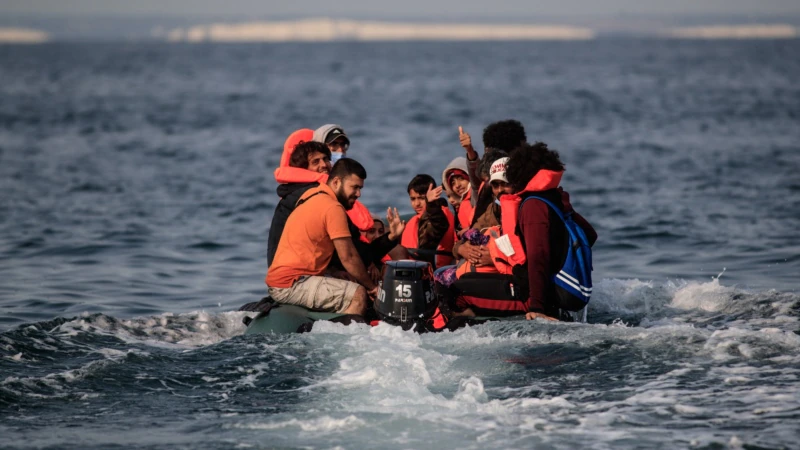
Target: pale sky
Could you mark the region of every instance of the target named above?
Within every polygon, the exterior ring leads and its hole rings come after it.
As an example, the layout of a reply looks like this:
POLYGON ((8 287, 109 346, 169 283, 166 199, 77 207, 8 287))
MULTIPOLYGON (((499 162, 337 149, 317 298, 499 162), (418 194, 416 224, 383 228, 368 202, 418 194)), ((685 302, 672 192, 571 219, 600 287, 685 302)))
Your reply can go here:
POLYGON ((556 16, 682 15, 765 16, 800 15, 800 0, 537 0, 485 0, 481 1, 437 0, 241 0, 0 0, 0 14, 15 14, 92 15, 244 16, 260 17, 281 16, 313 16, 394 18, 478 18, 556 16))

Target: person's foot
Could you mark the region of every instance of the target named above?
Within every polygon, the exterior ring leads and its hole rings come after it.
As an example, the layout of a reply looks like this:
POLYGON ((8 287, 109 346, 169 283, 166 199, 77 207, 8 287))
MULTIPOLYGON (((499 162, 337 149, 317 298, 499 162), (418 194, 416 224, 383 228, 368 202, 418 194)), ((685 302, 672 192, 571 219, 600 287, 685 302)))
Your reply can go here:
POLYGON ((476 317, 476 314, 469 308, 467 308, 462 311, 458 312, 459 311, 453 311, 452 313, 453 317, 476 317))
POLYGON ((549 316, 542 313, 534 312, 529 312, 527 313, 526 314, 526 320, 531 320, 542 319, 550 321, 558 321, 558 319, 549 316))

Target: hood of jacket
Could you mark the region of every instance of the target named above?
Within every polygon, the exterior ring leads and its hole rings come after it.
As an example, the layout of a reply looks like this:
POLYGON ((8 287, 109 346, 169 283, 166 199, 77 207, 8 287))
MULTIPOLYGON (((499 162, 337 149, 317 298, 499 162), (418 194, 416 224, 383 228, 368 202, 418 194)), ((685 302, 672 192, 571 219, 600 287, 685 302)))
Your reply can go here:
POLYGON ((537 172, 531 179, 523 190, 523 192, 531 192, 542 191, 557 188, 559 185, 563 175, 563 171, 555 171, 543 169, 537 172))
MULTIPOLYGON (((286 198, 290 196, 296 192, 300 191, 301 193, 309 189, 320 184, 316 182, 312 182, 310 183, 288 183, 280 184, 277 188, 277 193, 280 198, 286 198)), ((295 202, 301 197, 297 194, 295 202)))
MULTIPOLYGON (((453 192, 447 181, 447 177, 454 169, 458 169, 463 171, 467 175, 467 179, 469 179, 469 174, 466 157, 457 157, 452 160, 446 167, 442 173, 442 183, 447 194, 452 196, 453 192)), ((469 188, 466 192, 470 192, 469 188)))
POLYGON ((295 167, 290 167, 289 164, 294 147, 301 142, 310 142, 313 138, 313 130, 309 129, 299 129, 290 134, 285 142, 279 166, 274 172, 275 179, 279 183, 309 183, 313 182, 326 183, 328 174, 324 173, 314 172, 306 169, 295 167))
MULTIPOLYGON (((307 188, 310 183, 326 184, 328 179, 328 174, 316 172, 305 169, 289 166, 290 158, 295 146, 301 142, 312 141, 314 132, 310 129, 299 129, 292 133, 285 142, 280 164, 274 173, 275 179, 279 183, 278 194, 282 199, 298 189, 307 188)), ((357 201, 353 208, 347 211, 348 216, 355 225, 362 231, 369 230, 373 225, 372 215, 364 205, 357 201)))

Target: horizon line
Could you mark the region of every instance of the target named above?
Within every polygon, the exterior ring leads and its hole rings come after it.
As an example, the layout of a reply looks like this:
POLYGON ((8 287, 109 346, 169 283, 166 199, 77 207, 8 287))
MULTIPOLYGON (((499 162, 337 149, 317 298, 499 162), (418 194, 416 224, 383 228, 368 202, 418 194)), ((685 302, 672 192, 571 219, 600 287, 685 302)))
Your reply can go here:
MULTIPOLYGON (((335 19, 328 17, 319 17, 296 20, 272 21, 256 20, 233 22, 219 22, 168 28, 161 26, 151 28, 147 34, 124 40, 183 42, 191 43, 210 42, 244 43, 251 42, 351 42, 420 41, 515 41, 546 40, 591 40, 600 37, 663 38, 670 39, 792 39, 800 37, 800 27, 784 23, 717 24, 687 26, 637 27, 620 27, 612 30, 565 24, 524 24, 514 23, 496 24, 468 23, 390 22, 367 20, 335 19)), ((40 29, 29 27, 0 27, 0 43, 24 43, 35 44, 70 40, 40 29)), ((88 39, 73 39, 81 42, 88 39)))

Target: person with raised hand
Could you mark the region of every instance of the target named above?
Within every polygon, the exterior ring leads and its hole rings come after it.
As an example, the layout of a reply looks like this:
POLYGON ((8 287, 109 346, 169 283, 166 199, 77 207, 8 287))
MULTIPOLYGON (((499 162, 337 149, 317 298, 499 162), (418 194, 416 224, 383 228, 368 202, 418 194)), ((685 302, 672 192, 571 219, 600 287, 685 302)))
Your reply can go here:
POLYGON ((452 263, 453 258, 450 254, 455 237, 454 224, 454 219, 447 206, 446 202, 441 197, 443 190, 441 186, 436 187, 436 183, 430 175, 424 174, 419 174, 412 179, 407 188, 410 202, 415 214, 407 223, 400 242, 412 255, 416 254, 415 259, 427 261, 438 267, 452 263))
POLYGON ((482 182, 478 175, 479 156, 473 147, 470 135, 464 131, 463 126, 458 126, 460 145, 466 150, 466 158, 459 157, 450 162, 443 173, 442 180, 448 194, 455 193, 461 197, 457 214, 457 220, 462 231, 469 228, 471 224, 474 210, 478 196, 478 190, 482 182))
MULTIPOLYGON (((406 226, 406 222, 402 220, 396 208, 387 207, 387 213, 386 218, 388 226, 388 234, 391 239, 395 239, 403 234, 404 230, 406 226)), ((384 235, 381 232, 378 236, 384 235)))

